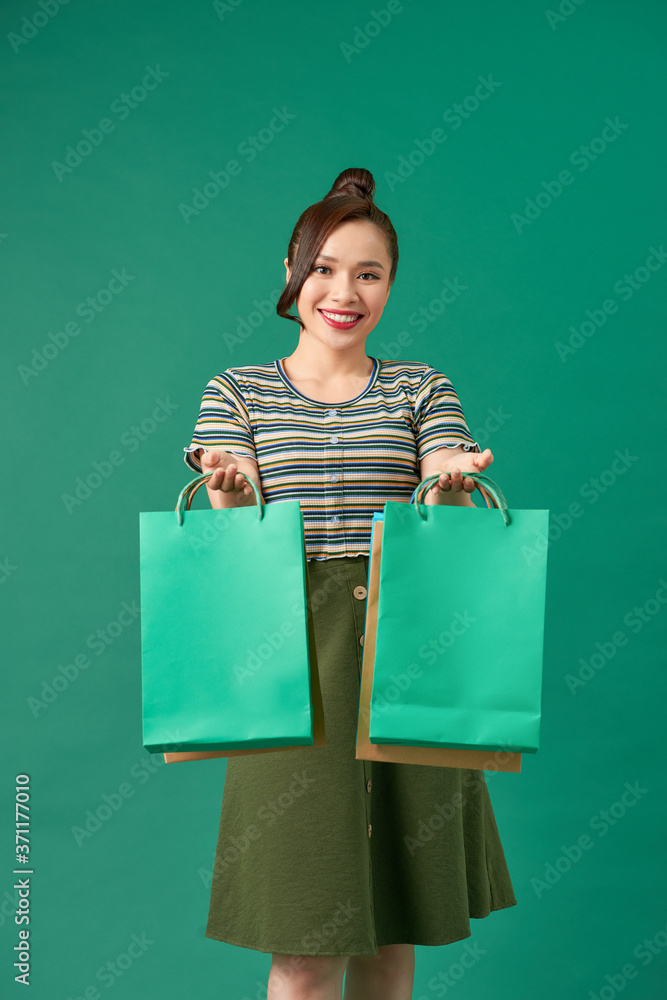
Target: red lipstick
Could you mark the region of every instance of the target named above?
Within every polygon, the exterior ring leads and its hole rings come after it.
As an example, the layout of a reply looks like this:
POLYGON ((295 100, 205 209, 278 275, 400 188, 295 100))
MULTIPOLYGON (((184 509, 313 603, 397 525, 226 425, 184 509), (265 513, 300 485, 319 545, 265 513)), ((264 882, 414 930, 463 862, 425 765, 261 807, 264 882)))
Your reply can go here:
POLYGON ((357 325, 359 321, 363 316, 353 311, 347 310, 326 310, 331 314, 327 316, 322 309, 318 309, 327 324, 336 329, 341 330, 351 329, 357 325), (337 321, 330 317, 334 314, 339 314, 357 316, 358 318, 352 321, 337 321))

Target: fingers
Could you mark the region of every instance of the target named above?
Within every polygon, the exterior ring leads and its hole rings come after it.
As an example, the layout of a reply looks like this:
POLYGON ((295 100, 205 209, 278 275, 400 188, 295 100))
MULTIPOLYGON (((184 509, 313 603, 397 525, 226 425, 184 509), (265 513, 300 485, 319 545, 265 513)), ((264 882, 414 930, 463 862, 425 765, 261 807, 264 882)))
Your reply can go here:
MULTIPOLYGON (((468 476, 464 476, 460 468, 454 467, 447 472, 441 473, 438 481, 432 487, 433 492, 437 493, 439 488, 447 491, 452 490, 456 492, 464 491, 471 494, 477 487, 475 481, 468 476)), ((485 469, 495 460, 490 447, 479 453, 471 454, 470 459, 475 471, 481 472, 485 469)))
MULTIPOLYGON (((207 483, 208 488, 221 490, 225 492, 236 491, 243 492, 248 496, 252 491, 252 487, 243 473, 237 471, 236 463, 231 462, 225 467, 219 466, 213 469, 211 476, 207 483)), ((204 472, 211 471, 204 468, 203 461, 202 466, 204 472)))
POLYGON ((207 482, 207 487, 211 489, 219 489, 226 492, 233 491, 242 491, 247 495, 252 492, 252 488, 245 475, 237 470, 237 464, 231 461, 226 467, 220 464, 222 460, 222 455, 220 451, 213 450, 211 451, 202 451, 200 461, 203 475, 211 473, 211 477, 207 482))
POLYGON ((436 486, 446 491, 451 490, 458 492, 464 491, 470 493, 477 487, 474 480, 469 477, 464 477, 461 470, 457 468, 452 468, 449 473, 441 473, 438 482, 436 486))

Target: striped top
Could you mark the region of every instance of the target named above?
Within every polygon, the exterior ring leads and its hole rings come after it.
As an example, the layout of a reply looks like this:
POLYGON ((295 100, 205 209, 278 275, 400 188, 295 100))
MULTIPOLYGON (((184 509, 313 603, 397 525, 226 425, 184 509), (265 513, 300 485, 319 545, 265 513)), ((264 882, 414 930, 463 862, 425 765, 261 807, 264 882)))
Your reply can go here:
POLYGON ((202 473, 196 450, 222 448, 239 456, 253 458, 259 466, 261 492, 266 503, 298 499, 303 517, 306 555, 309 560, 369 554, 372 513, 382 511, 386 500, 408 502, 420 480, 419 461, 433 450, 462 445, 466 451, 481 452, 467 426, 459 399, 449 378, 425 363, 373 359, 373 369, 366 387, 354 398, 334 405, 308 398, 289 381, 280 358, 270 363, 229 368, 212 378, 206 385, 190 445, 184 449, 184 462, 197 473, 202 473))

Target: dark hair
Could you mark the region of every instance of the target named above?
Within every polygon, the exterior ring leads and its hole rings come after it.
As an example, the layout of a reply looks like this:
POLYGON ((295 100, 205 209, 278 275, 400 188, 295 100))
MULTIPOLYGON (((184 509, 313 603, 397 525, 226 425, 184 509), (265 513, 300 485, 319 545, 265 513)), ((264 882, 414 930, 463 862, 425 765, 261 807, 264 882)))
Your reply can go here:
POLYGON ((398 253, 397 236, 389 217, 376 206, 373 200, 375 182, 372 174, 364 168, 348 168, 339 174, 328 193, 318 202, 308 207, 298 219, 289 243, 287 257, 291 272, 290 277, 276 305, 276 312, 283 318, 293 320, 301 325, 300 317, 290 315, 288 311, 297 298, 324 241, 337 226, 350 219, 362 219, 374 224, 385 237, 387 253, 391 260, 389 285, 393 284, 398 264, 398 253))

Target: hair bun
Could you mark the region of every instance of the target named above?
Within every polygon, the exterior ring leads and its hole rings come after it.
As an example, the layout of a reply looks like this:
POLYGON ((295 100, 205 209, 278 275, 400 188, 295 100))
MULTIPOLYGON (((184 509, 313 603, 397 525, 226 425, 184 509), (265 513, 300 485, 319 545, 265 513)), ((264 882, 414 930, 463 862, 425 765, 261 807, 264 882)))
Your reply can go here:
POLYGON ((340 196, 349 196, 361 198, 372 202, 375 188, 375 182, 372 173, 364 168, 348 168, 339 174, 325 198, 340 196))

